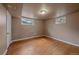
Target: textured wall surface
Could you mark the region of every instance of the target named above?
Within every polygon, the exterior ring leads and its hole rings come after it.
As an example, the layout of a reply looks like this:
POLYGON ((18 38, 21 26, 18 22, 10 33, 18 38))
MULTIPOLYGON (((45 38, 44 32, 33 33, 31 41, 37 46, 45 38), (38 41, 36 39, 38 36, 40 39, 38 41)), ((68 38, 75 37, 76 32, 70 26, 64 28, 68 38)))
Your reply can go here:
POLYGON ((79 12, 77 12, 66 16, 66 24, 55 24, 55 19, 52 19, 51 21, 51 19, 47 21, 46 22, 46 35, 57 38, 57 39, 66 41, 74 44, 79 45, 79 12))
POLYGON ((55 19, 50 19, 46 21, 34 20, 34 25, 21 25, 21 23, 20 19, 14 18, 13 19, 13 39, 17 39, 26 38, 34 36, 48 35, 49 36, 54 37, 60 40, 66 41, 71 43, 79 45, 79 19, 78 21, 79 17, 79 12, 77 12, 66 16, 66 23, 64 24, 55 24, 55 19))
POLYGON ((7 46, 6 33, 6 10, 0 3, 0 54, 3 54, 5 50, 7 47, 7 46))
POLYGON ((44 33, 43 28, 43 21, 39 20, 33 20, 33 25, 22 25, 21 23, 21 19, 17 18, 13 18, 12 23, 12 29, 13 33, 12 31, 13 34, 12 35, 13 39, 19 39, 31 37, 35 36, 39 36, 43 35, 43 31, 44 33))
POLYGON ((11 21, 11 17, 10 13, 5 9, 7 8, 3 8, 5 7, 1 4, 0 5, 0 54, 6 53, 5 52, 9 45, 11 40, 11 23, 10 25, 11 21), (8 25, 9 25, 9 26, 8 27, 8 25))

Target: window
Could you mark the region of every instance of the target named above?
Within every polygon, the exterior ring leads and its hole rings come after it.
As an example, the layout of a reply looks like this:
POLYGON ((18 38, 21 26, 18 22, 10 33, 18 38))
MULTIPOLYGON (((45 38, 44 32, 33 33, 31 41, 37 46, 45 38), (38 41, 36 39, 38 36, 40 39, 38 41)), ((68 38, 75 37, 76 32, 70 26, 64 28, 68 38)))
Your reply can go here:
POLYGON ((66 17, 64 16, 62 17, 56 18, 55 23, 56 24, 65 24, 66 22, 66 17))
POLYGON ((32 25, 33 24, 33 20, 28 18, 21 18, 21 24, 24 25, 32 25))

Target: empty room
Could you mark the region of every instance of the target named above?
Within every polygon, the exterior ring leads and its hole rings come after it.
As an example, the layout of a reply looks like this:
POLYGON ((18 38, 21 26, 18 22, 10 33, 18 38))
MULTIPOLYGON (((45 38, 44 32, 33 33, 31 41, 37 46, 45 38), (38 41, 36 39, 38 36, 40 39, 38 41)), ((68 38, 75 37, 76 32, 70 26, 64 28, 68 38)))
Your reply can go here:
POLYGON ((79 3, 0 3, 0 55, 79 55, 79 3))

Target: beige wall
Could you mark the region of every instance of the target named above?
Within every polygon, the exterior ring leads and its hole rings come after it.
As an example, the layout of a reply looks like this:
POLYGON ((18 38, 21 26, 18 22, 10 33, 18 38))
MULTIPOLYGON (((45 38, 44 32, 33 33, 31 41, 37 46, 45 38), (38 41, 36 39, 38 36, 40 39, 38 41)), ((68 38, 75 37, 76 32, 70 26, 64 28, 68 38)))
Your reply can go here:
POLYGON ((73 44, 79 45, 79 12, 77 12, 70 15, 67 15, 66 18, 66 24, 55 24, 55 19, 50 20, 46 21, 46 35, 49 35, 47 36, 58 38, 56 39, 61 40, 69 42, 73 44))
POLYGON ((39 36, 43 35, 43 31, 44 33, 43 28, 43 21, 39 20, 33 20, 33 25, 22 25, 20 19, 18 18, 14 18, 13 16, 12 25, 12 29, 13 33, 12 31, 13 35, 12 33, 13 40, 18 39, 26 38, 35 36, 39 36))
POLYGON ((7 46, 6 33, 6 10, 0 3, 0 54, 3 54, 5 50, 7 47, 7 46))
POLYGON ((55 24, 55 19, 51 19, 46 21, 34 20, 34 25, 30 26, 32 25, 21 25, 20 19, 16 18, 13 18, 13 39, 17 39, 26 38, 30 37, 37 36, 45 35, 57 38, 59 40, 61 40, 69 42, 73 44, 79 45, 79 19, 78 21, 79 17, 79 12, 77 12, 66 16, 66 24, 55 24))
POLYGON ((8 48, 9 45, 11 40, 11 34, 10 34, 11 32, 10 32, 11 30, 10 28, 11 28, 11 24, 10 24, 11 23, 11 16, 8 11, 4 7, 2 4, 0 4, 0 54, 4 54, 6 51, 7 48, 8 48), (7 20, 9 20, 7 21, 7 20), (9 25, 9 26, 8 26, 9 25), (10 32, 10 33, 9 33, 10 32))

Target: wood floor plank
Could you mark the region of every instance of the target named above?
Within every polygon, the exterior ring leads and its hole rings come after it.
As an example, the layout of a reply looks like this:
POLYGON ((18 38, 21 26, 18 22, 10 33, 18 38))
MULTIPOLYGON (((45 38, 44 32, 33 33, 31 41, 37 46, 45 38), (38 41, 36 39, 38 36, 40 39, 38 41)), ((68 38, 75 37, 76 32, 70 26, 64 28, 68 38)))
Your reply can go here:
POLYGON ((6 56, 7 55, 79 55, 79 47, 74 46, 61 42, 50 38, 44 37, 38 37, 40 38, 35 38, 21 41, 13 42, 8 49, 6 56))

